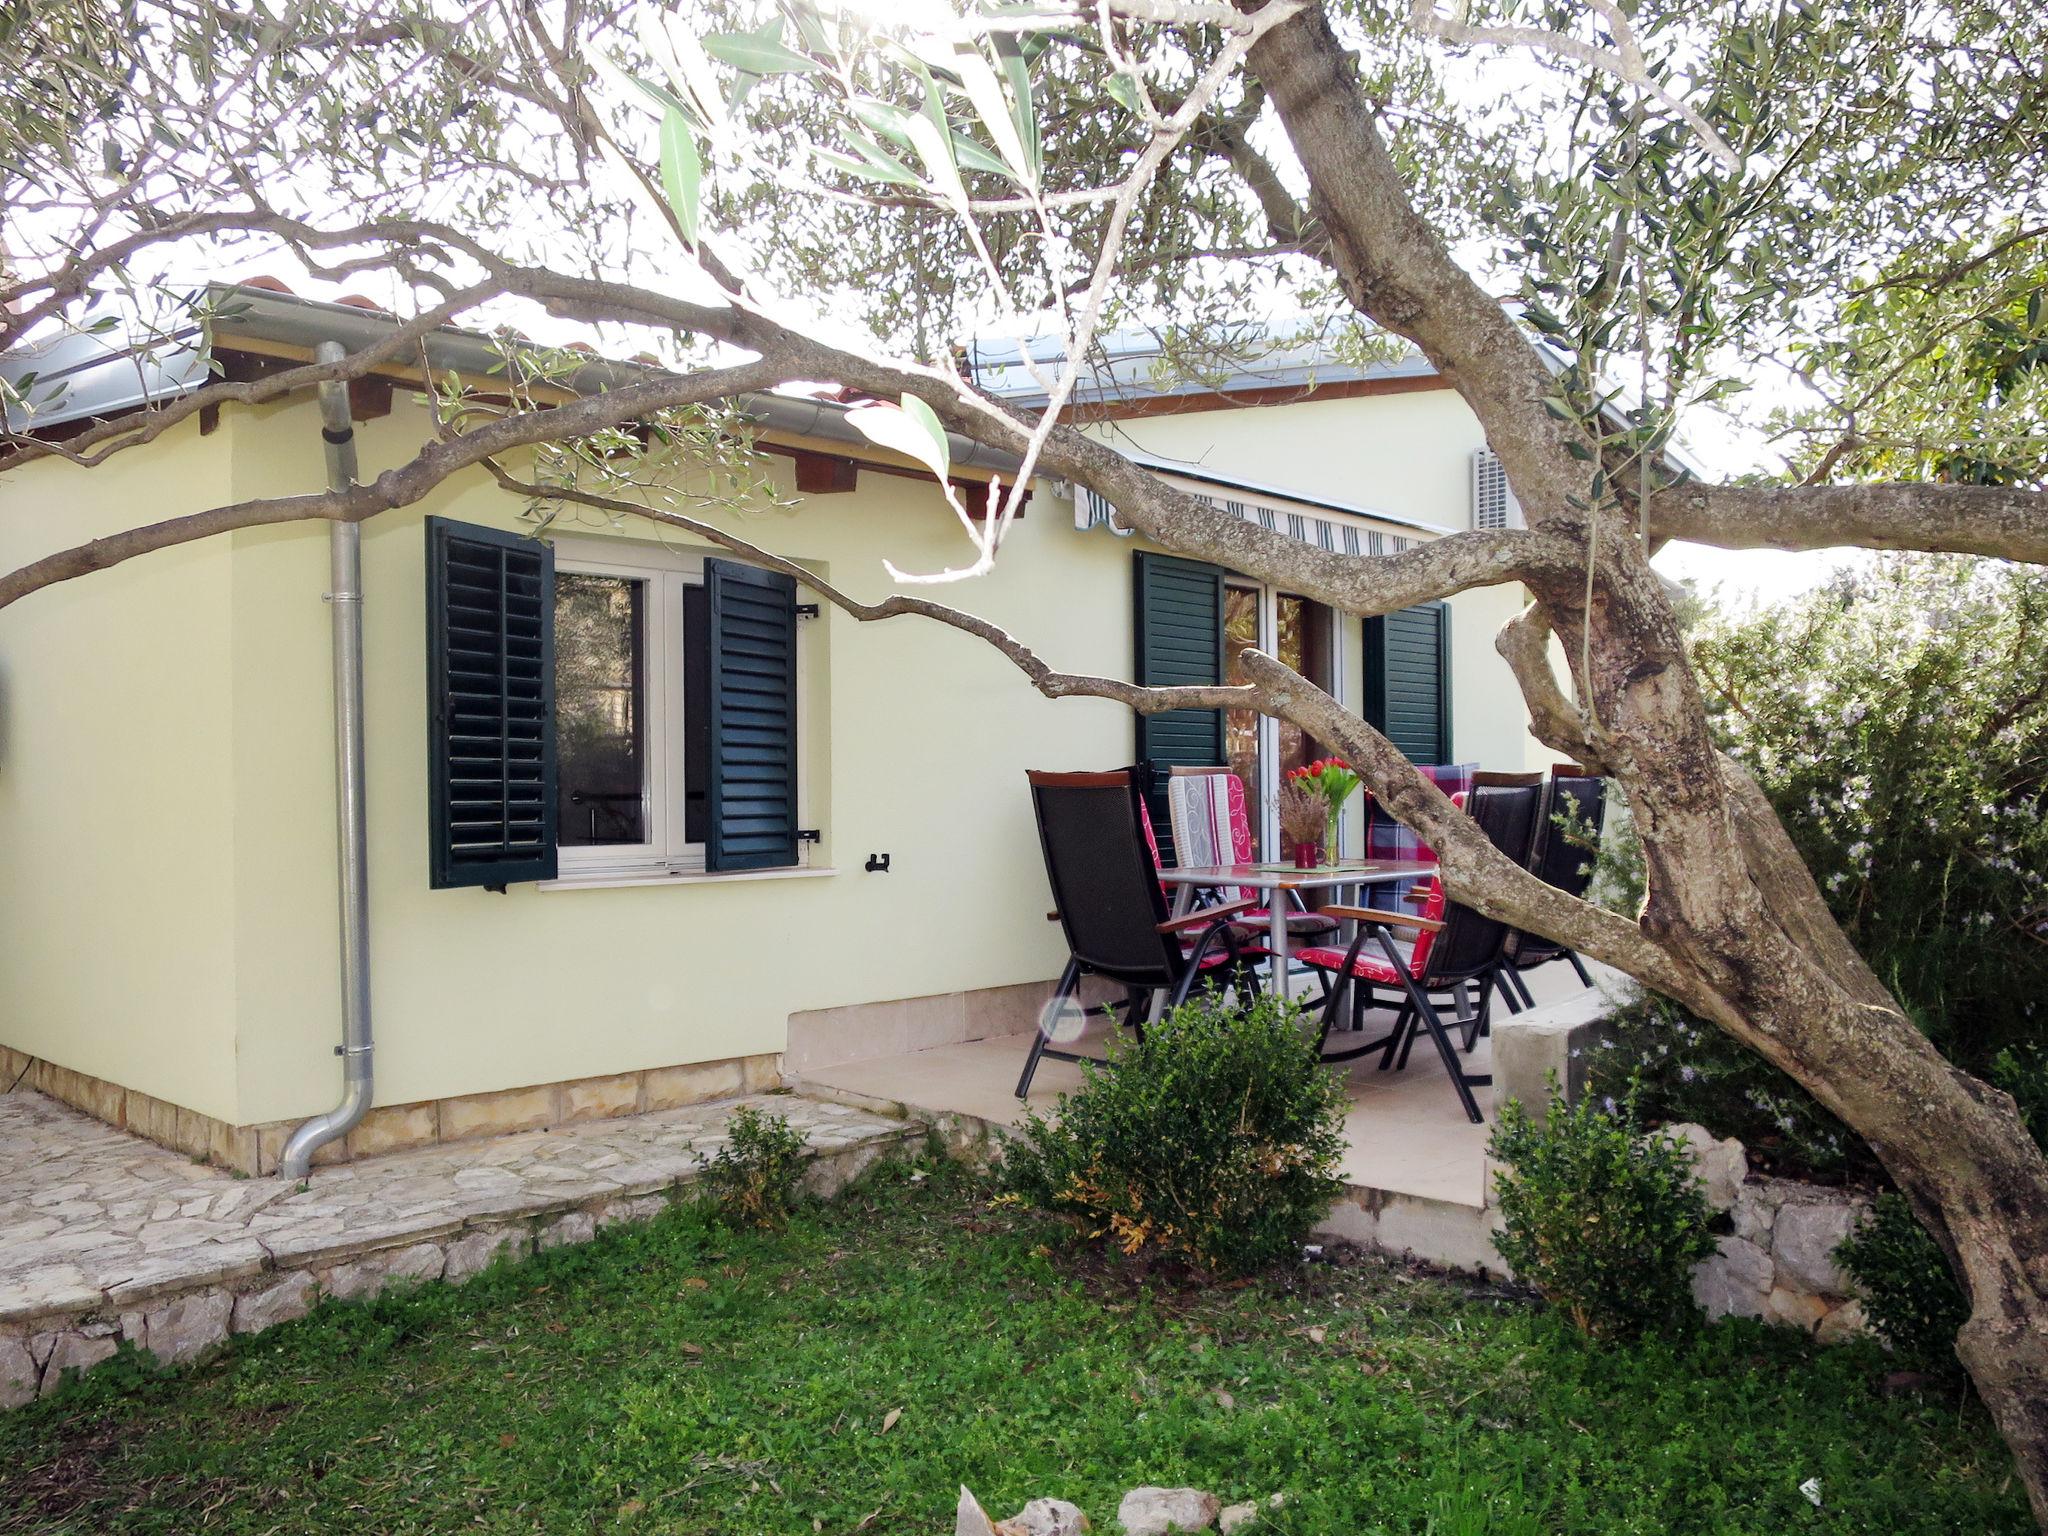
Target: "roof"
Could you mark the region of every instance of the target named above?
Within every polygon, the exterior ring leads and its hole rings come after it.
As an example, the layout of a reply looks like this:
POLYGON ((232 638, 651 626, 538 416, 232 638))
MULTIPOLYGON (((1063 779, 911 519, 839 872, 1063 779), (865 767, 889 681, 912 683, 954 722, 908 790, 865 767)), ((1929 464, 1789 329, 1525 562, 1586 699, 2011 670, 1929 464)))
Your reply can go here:
MULTIPOLYGON (((32 373, 38 386, 62 379, 69 387, 62 397, 29 421, 7 421, 10 431, 40 430, 167 401, 202 387, 214 377, 208 365, 212 352, 234 350, 237 342, 257 342, 307 351, 329 339, 355 350, 381 340, 400 324, 399 318, 362 300, 329 301, 296 295, 271 278, 246 283, 208 285, 206 295, 216 318, 210 344, 197 322, 166 338, 116 327, 97 335, 72 327, 54 340, 0 355, 0 376, 13 383, 32 373)), ((786 433, 871 448, 869 440, 847 420, 850 403, 821 397, 756 391, 741 398, 741 412, 756 425, 786 433)), ((474 375, 487 373, 502 366, 501 346, 486 333, 450 326, 431 331, 423 342, 428 367, 474 375)), ((565 377, 567 387, 586 393, 658 377, 666 372, 651 360, 605 358, 592 351, 590 362, 565 377)), ((953 467, 1009 471, 1019 459, 956 433, 948 435, 953 467)))
MULTIPOLYGON (((1072 399, 1083 405, 1295 390, 1308 391, 1369 382, 1434 379, 1437 371, 1419 352, 1411 350, 1391 361, 1357 362, 1340 360, 1329 341, 1301 326, 1280 326, 1248 333, 1235 358, 1199 378, 1174 377, 1170 351, 1157 333, 1137 329, 1099 333, 1092 348, 1100 358, 1077 382, 1072 399)), ((966 344, 964 361, 978 386, 1022 408, 1040 408, 1048 395, 1025 361, 1055 367, 1064 359, 1064 340, 1047 337, 1022 342, 1005 338, 977 338, 966 344)))

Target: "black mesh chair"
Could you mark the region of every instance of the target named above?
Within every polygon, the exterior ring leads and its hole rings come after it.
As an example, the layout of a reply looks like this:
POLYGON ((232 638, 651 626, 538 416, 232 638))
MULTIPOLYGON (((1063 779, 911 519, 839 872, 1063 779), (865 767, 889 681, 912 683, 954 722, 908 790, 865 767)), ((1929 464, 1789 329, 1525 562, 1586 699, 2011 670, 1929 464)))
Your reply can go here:
MULTIPOLYGON (((1141 791, 1132 770, 1087 773, 1031 772, 1027 774, 1056 911, 1048 916, 1061 924, 1071 956, 1033 1040, 1015 1093, 1024 1099, 1042 1058, 1075 1061, 1094 1058, 1056 1048, 1047 1033, 1085 977, 1098 976, 1125 988, 1121 1022, 1142 1033, 1144 1016, 1156 993, 1165 992, 1169 1007, 1181 1004, 1199 979, 1255 992, 1254 963, 1267 957, 1267 950, 1247 943, 1230 922, 1252 906, 1249 900, 1206 908, 1172 920, 1144 830, 1141 791)), ((1118 1004, 1083 1010, 1088 1015, 1115 1016, 1118 1004)))
MULTIPOLYGON (((1467 1074, 1449 1031, 1454 1025, 1462 1032, 1462 1052, 1469 1054, 1490 1028, 1491 1000, 1510 928, 1464 905, 1447 904, 1439 878, 1427 882, 1420 916, 1344 906, 1325 908, 1328 915, 1359 925, 1348 948, 1306 948, 1294 957, 1324 973, 1326 984, 1320 1047, 1325 1061, 1347 1061, 1378 1051, 1380 1070, 1405 1066, 1417 1035, 1429 1033, 1468 1117, 1475 1124, 1484 1122, 1472 1088, 1491 1084, 1491 1074, 1467 1074), (1355 1028, 1367 1008, 1382 1006, 1375 989, 1389 990, 1396 1015, 1390 1032, 1367 1043, 1332 1052, 1327 1050, 1330 1033, 1348 1008, 1355 1028), (1447 1024, 1439 1006, 1448 1003, 1453 1017, 1447 1024), (1467 987, 1477 991, 1476 1010, 1470 1006, 1467 987), (1396 929, 1410 936, 1404 945, 1396 936, 1396 929)), ((1539 786, 1475 787, 1465 807, 1496 847, 1519 862, 1526 860, 1542 793, 1539 786)))
MULTIPOLYGON (((1573 896, 1583 897, 1593 878, 1594 851, 1582 845, 1586 836, 1597 841, 1604 824, 1605 780, 1596 776, 1564 775, 1551 778, 1527 867, 1545 882, 1573 896), (1574 827, 1572 836, 1556 824, 1561 816, 1574 827)), ((1498 976, 1501 991, 1512 1009, 1533 1005, 1533 997, 1520 973, 1559 959, 1567 961, 1587 988, 1594 983, 1580 956, 1566 946, 1518 928, 1510 932, 1498 976)))

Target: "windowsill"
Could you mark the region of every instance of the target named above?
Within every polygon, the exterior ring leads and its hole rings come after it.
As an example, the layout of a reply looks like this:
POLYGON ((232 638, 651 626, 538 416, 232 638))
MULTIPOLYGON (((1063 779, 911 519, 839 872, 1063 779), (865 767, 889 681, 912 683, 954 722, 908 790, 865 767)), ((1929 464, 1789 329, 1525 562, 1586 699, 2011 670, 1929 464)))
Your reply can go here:
POLYGON ((837 868, 822 866, 800 866, 768 869, 715 872, 693 871, 667 871, 591 872, 560 876, 555 880, 538 882, 537 889, 543 892, 651 886, 677 886, 828 877, 838 873, 837 868))

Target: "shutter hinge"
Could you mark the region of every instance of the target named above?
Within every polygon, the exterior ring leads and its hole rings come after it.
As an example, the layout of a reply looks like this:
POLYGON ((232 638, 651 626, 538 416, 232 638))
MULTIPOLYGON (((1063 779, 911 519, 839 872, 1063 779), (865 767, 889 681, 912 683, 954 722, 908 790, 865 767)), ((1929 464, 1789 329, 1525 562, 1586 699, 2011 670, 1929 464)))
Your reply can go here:
POLYGON ((819 843, 823 839, 820 829, 812 829, 798 829, 795 835, 796 841, 803 843, 819 843))
POLYGON ((821 606, 817 603, 804 603, 795 605, 794 612, 798 619, 814 619, 821 616, 821 606))

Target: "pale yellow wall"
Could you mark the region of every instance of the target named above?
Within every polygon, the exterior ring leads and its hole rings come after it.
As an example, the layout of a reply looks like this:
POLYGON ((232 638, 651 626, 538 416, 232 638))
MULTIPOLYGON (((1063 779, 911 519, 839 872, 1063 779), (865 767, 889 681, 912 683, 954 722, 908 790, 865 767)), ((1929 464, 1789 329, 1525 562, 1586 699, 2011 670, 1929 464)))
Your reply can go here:
MULTIPOLYGON (((422 516, 431 513, 513 527, 518 505, 480 477, 370 526, 364 544, 372 968, 379 1101, 394 1102, 781 1049, 790 1012, 1049 978, 1062 961, 1021 775, 1026 767, 1110 766, 1130 758, 1129 715, 1100 701, 1045 702, 986 645, 909 618, 862 626, 836 613, 804 624, 806 810, 826 835, 815 861, 839 869, 831 876, 602 889, 429 890, 427 868, 422 516), (890 873, 864 873, 868 853, 890 852, 890 873)), ((236 850, 242 1120, 268 1120, 317 1110, 338 1090, 327 659, 325 533, 297 528, 236 536, 236 621, 253 640, 236 659, 236 850)), ((1057 666, 1125 669, 1130 649, 1129 552, 1085 539, 1040 501, 1017 527, 993 576, 943 592, 1024 637, 1057 666)), ((903 478, 864 473, 858 491, 740 520, 735 531, 810 563, 864 597, 884 593, 883 556, 911 570, 959 563, 966 543, 933 491, 903 478)), ((310 409, 292 406, 245 419, 235 455, 238 486, 276 488, 318 475, 318 433, 310 409)), ((366 475, 410 452, 422 421, 406 405, 360 430, 366 475)))
MULTIPOLYGON (((231 669, 235 657, 229 565, 219 543, 163 551, 35 593, 0 611, 0 1043, 225 1119, 235 1112, 235 956, 230 859, 235 807, 231 735, 231 669)), ((0 484, 0 566, 7 568, 98 536, 227 500, 229 463, 222 436, 202 437, 192 421, 88 474, 51 460, 11 470, 0 484)))
MULTIPOLYGON (((1112 766, 1132 755, 1131 717, 1102 701, 1046 702, 982 643, 908 618, 865 627, 832 610, 803 626, 805 819, 825 832, 813 860, 834 875, 581 890, 431 891, 427 883, 423 524, 429 513, 515 527, 518 504, 477 474, 367 526, 364 542, 372 978, 379 1102, 390 1103, 780 1049, 791 1012, 1049 978, 1061 960, 1021 774, 1026 767, 1112 766), (862 861, 885 850, 893 870, 869 875, 862 861)), ((326 1109, 339 1089, 327 536, 319 526, 252 530, 161 554, 31 597, 0 613, 0 1041, 237 1123, 296 1117, 326 1109)), ((0 479, 0 559, 7 564, 134 522, 249 496, 317 489, 323 473, 315 411, 308 402, 227 412, 211 437, 188 426, 90 476, 42 465, 0 479)), ((1069 506, 1041 495, 1006 546, 994 576, 938 591, 1011 630, 1057 666, 1126 675, 1131 655, 1131 542, 1073 530, 1069 506)), ((857 492, 734 520, 738 530, 869 598, 888 590, 881 561, 931 571, 961 560, 966 543, 931 488, 864 472, 857 492)), ((1457 754, 1508 767, 1521 717, 1490 637, 1514 599, 1505 593, 1460 596, 1453 670, 1457 754)), ((1442 521, 1463 505, 1463 456, 1446 439, 1450 466, 1425 505, 1418 468, 1328 493, 1442 521)), ((365 475, 410 457, 426 423, 403 393, 392 415, 360 427, 365 475)), ((1435 395, 1343 402, 1364 422, 1435 395)), ((1347 693, 1360 676, 1356 625, 1345 629, 1347 693)), ((1216 432, 1225 417, 1143 423, 1216 432)), ((1309 406, 1261 412, 1289 424, 1309 406)))
POLYGON ((1454 391, 1444 389, 1134 418, 1101 424, 1092 430, 1109 441, 1189 463, 1189 467, 1283 488, 1301 494, 1456 529, 1469 526, 1470 454, 1485 443, 1478 422, 1454 391))
MULTIPOLYGON (((1107 441, 1186 463, 1191 468, 1452 530, 1470 527, 1470 455, 1485 444, 1479 423, 1454 390, 1431 390, 1131 418, 1097 425, 1090 430, 1107 441)), ((1545 767, 1558 757, 1527 733, 1527 714, 1509 669, 1493 647, 1499 628, 1526 601, 1519 584, 1459 593, 1449 599, 1452 618, 1452 743, 1455 759, 1506 771, 1545 767)), ((1357 621, 1348 621, 1345 703, 1357 709, 1363 703, 1357 621)))

